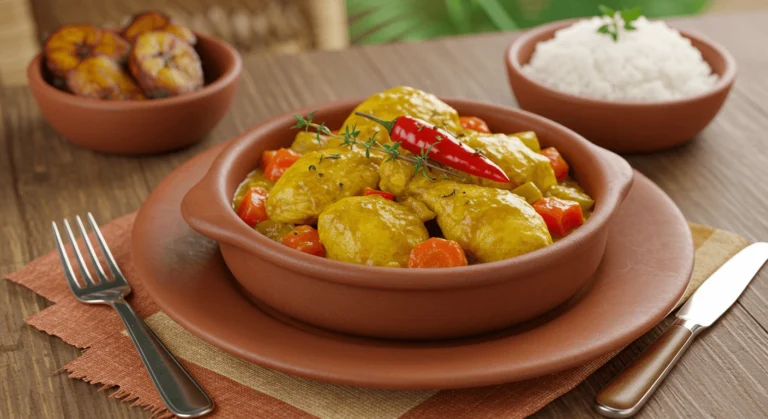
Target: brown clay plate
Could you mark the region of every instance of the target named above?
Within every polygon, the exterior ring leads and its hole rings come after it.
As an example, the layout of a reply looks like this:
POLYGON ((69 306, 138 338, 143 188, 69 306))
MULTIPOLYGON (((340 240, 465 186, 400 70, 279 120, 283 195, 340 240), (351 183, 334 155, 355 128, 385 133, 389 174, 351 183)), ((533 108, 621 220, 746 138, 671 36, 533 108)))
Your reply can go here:
POLYGON ((693 243, 686 221, 672 201, 655 184, 636 172, 634 186, 611 226, 605 256, 591 284, 563 306, 533 321, 502 332, 470 339, 429 342, 390 341, 349 336, 318 329, 292 320, 250 302, 241 292, 227 269, 216 242, 200 235, 187 226, 180 214, 180 202, 191 186, 199 181, 222 147, 218 147, 197 157, 176 170, 159 185, 142 207, 135 224, 132 244, 135 267, 149 293, 169 316, 200 338, 240 358, 292 374, 334 383, 397 389, 436 389, 481 386, 515 381, 556 372, 578 365, 625 346, 652 328, 669 313, 687 286, 693 267, 693 243))

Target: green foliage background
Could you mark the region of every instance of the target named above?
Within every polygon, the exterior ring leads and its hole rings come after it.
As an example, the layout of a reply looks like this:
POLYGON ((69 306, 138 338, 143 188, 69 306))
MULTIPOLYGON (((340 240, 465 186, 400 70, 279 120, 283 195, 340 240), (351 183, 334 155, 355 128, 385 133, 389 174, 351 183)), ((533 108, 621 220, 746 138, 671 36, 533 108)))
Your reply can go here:
POLYGON ((365 44, 428 39, 442 36, 492 31, 521 29, 560 19, 597 15, 599 3, 617 9, 641 7, 644 15, 654 18, 699 13, 711 0, 346 0, 348 14, 350 21, 350 37, 352 42, 365 44))

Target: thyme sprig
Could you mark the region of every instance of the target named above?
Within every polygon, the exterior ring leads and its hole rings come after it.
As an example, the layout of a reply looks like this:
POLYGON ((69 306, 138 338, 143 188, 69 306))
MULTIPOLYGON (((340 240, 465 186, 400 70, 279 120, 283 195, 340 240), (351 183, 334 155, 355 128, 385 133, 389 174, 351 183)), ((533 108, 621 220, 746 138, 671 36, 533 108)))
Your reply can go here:
POLYGON ((355 126, 346 126, 344 131, 336 135, 323 123, 317 123, 312 120, 317 111, 312 111, 305 117, 297 114, 293 115, 297 122, 294 127, 308 132, 311 127, 317 134, 316 139, 319 145, 323 145, 321 135, 342 140, 341 146, 358 146, 363 149, 366 157, 370 159, 370 153, 374 152, 387 155, 385 162, 398 159, 409 162, 414 166, 414 174, 421 174, 432 181, 436 179, 428 173, 431 170, 464 180, 464 176, 450 171, 429 158, 429 154, 434 144, 422 150, 420 154, 412 156, 402 154, 400 148, 401 143, 385 144, 376 141, 376 134, 365 140, 359 140, 360 132, 355 126))

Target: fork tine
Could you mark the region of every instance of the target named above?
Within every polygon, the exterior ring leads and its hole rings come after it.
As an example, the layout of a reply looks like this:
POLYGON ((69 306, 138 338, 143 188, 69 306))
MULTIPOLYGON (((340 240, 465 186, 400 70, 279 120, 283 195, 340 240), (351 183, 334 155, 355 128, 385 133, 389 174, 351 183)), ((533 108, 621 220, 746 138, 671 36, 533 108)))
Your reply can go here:
POLYGON ((73 293, 77 294, 77 291, 81 288, 77 280, 66 251, 58 228, 56 222, 52 222, 52 229, 56 245, 61 261, 66 279, 69 286, 73 293))
POLYGON ((76 219, 80 232, 84 240, 88 253, 93 264, 96 270, 96 274, 102 284, 103 283, 109 281, 99 261, 96 253, 91 243, 87 232, 81 219, 78 214, 76 219))
POLYGON ((96 236, 98 242, 104 254, 109 268, 115 280, 126 282, 126 280, 119 268, 95 220, 90 211, 87 215, 90 224, 96 236))
POLYGON ((94 281, 83 258, 78 246, 76 240, 69 223, 65 218, 64 223, 69 239, 74 251, 80 270, 85 282, 86 287, 90 284, 95 285, 94 281))

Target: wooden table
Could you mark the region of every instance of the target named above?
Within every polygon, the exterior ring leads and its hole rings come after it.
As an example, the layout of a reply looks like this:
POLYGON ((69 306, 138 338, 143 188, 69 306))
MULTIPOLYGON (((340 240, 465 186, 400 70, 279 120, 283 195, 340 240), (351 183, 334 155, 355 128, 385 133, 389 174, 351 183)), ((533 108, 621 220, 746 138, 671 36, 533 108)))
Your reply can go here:
MULTIPOLYGON (((138 209, 145 197, 168 173, 187 159, 267 118, 301 106, 343 97, 361 97, 403 83, 441 95, 480 99, 514 106, 501 56, 514 34, 490 34, 420 43, 357 48, 336 53, 320 52, 289 56, 246 56, 243 78, 233 108, 216 130, 200 145, 171 154, 133 158, 100 155, 71 146, 50 129, 42 119, 27 88, 0 88, 0 273, 11 272, 52 249, 49 221, 92 211, 102 222, 138 209)), ((722 43, 735 55, 739 66, 738 80, 720 116, 695 141, 679 149, 652 155, 627 157, 633 166, 661 186, 678 204, 689 220, 727 229, 753 240, 768 240, 768 56, 767 11, 675 21, 682 28, 697 30, 722 43)), ((755 418, 768 416, 768 271, 764 271, 718 324, 698 339, 639 417, 724 417, 755 418)), ((148 417, 147 413, 97 393, 97 387, 53 372, 79 355, 80 351, 23 323, 23 319, 45 308, 50 303, 22 287, 0 280, 0 417, 148 417)), ((658 334, 658 328, 633 344, 585 382, 541 411, 539 417, 593 417, 591 406, 596 392, 658 334)))

